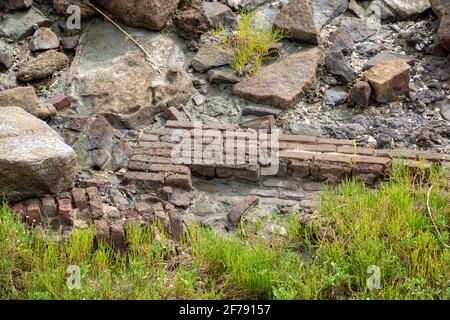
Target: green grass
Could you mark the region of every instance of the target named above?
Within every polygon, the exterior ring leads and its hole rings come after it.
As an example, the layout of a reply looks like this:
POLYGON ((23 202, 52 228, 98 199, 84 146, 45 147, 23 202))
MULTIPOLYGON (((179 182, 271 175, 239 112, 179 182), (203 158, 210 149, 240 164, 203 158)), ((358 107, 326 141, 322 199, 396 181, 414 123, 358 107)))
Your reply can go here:
POLYGON ((203 228, 191 228, 189 239, 177 245, 171 244, 164 234, 157 238, 158 226, 144 227, 128 226, 126 231, 129 250, 125 253, 117 253, 107 244, 93 245, 94 229, 78 230, 61 243, 47 235, 40 234, 17 221, 6 204, 0 210, 0 298, 9 299, 239 299, 449 299, 450 253, 448 248, 449 238, 450 199, 446 173, 433 168, 427 182, 419 175, 413 176, 401 167, 394 167, 391 180, 384 183, 375 191, 354 181, 345 182, 336 189, 324 191, 318 211, 306 220, 292 214, 287 220, 274 216, 269 220, 241 225, 240 236, 225 235, 203 228), (81 268, 81 289, 68 290, 66 269, 70 264, 81 268), (283 222, 288 236, 260 234, 265 222, 283 222), (368 289, 367 280, 372 278, 370 265, 380 269, 380 289, 368 289), (431 215, 428 211, 427 198, 431 215))
MULTIPOLYGON (((234 52, 234 56, 231 67, 241 73, 243 73, 244 68, 248 68, 248 74, 253 74, 257 72, 262 68, 264 59, 268 56, 276 43, 282 39, 288 37, 288 34, 276 28, 274 29, 270 26, 260 26, 255 23, 255 12, 241 12, 239 20, 235 31, 232 35, 224 36, 222 43, 223 45, 234 52)), ((214 29, 213 32, 217 35, 221 33, 221 29, 214 29)))

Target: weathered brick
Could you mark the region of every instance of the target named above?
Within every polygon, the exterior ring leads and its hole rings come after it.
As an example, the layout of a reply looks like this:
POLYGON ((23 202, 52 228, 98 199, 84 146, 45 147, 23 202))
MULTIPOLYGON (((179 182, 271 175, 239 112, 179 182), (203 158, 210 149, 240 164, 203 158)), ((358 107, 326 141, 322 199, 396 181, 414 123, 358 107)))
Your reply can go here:
POLYGON ((141 172, 127 171, 124 177, 125 184, 134 184, 138 188, 145 190, 149 190, 156 191, 164 184, 164 175, 159 173, 141 172))
POLYGON ((98 244, 99 243, 105 243, 103 244, 109 243, 110 239, 110 229, 108 223, 105 219, 95 220, 95 225, 96 231, 95 238, 98 244))
POLYGON ((328 181, 331 184, 336 184, 342 181, 343 179, 351 176, 352 169, 349 164, 345 163, 333 162, 316 162, 310 166, 310 171, 311 177, 315 178, 315 179, 328 181))
POLYGON ((416 150, 404 149, 394 149, 389 152, 389 156, 392 158, 398 158, 413 159, 417 159, 418 156, 418 152, 416 150))
POLYGON ((136 149, 140 148, 145 149, 167 149, 171 150, 175 145, 175 144, 167 142, 152 142, 142 141, 144 142, 140 142, 136 147, 136 149))
POLYGON ((168 120, 178 121, 182 121, 183 119, 183 117, 180 111, 176 108, 172 106, 170 106, 170 107, 166 109, 164 113, 164 117, 168 120))
POLYGON ((192 188, 192 179, 190 175, 184 174, 171 174, 166 177, 165 182, 166 185, 173 187, 189 190, 192 188))
POLYGON ((26 205, 24 203, 20 202, 13 204, 12 208, 12 212, 13 212, 23 220, 25 220, 27 215, 26 205))
POLYGON ((128 209, 130 206, 130 204, 126 197, 122 195, 122 193, 117 189, 112 188, 112 189, 109 190, 109 194, 111 202, 115 207, 122 211, 128 209))
POLYGON ((172 162, 173 161, 169 158, 163 157, 159 157, 143 155, 133 155, 131 159, 131 161, 136 161, 148 163, 159 164, 171 164, 172 162))
POLYGON ((279 141, 282 142, 294 142, 305 143, 309 143, 313 144, 318 142, 318 138, 317 137, 301 135, 285 135, 283 134, 279 136, 279 141))
POLYGON ((324 138, 318 138, 317 142, 320 144, 333 144, 338 146, 341 145, 349 145, 353 146, 355 142, 354 140, 342 139, 324 138))
POLYGON ((230 211, 227 215, 228 222, 234 227, 236 227, 239 223, 243 214, 247 211, 250 207, 258 205, 259 201, 259 198, 255 196, 250 196, 243 199, 237 203, 235 205, 230 211))
POLYGON ((309 160, 313 160, 314 156, 314 153, 310 152, 294 151, 280 151, 278 154, 279 158, 282 159, 300 160, 304 161, 309 160))
POLYGON ((288 171, 292 176, 301 178, 308 177, 310 174, 310 169, 311 161, 294 160, 290 160, 288 163, 288 171))
POLYGON ((27 204, 27 220, 30 224, 37 225, 41 224, 42 220, 42 213, 40 200, 36 199, 32 199, 34 200, 29 200, 27 204))
POLYGON ((159 139, 158 135, 148 134, 142 134, 140 138, 138 139, 141 141, 155 142, 159 141, 159 139))
MULTIPOLYGON (((81 211, 86 210, 88 207, 88 203, 86 197, 86 193, 85 189, 78 188, 74 188, 73 190, 72 188, 72 195, 75 207, 79 209, 81 211)), ((96 187, 95 190, 97 190, 96 187)))
POLYGON ((354 156, 339 154, 326 154, 318 153, 314 155, 314 160, 317 161, 321 162, 338 163, 346 163, 350 164, 354 160, 354 156))
POLYGON ((207 178, 214 178, 216 175, 216 166, 212 165, 194 164, 193 165, 189 165, 189 166, 191 170, 192 174, 207 178))
POLYGON ((338 153, 351 154, 362 155, 371 156, 375 156, 375 149, 369 148, 360 147, 344 146, 339 146, 337 147, 337 151, 338 153))
POLYGON ((96 187, 90 187, 85 189, 85 192, 90 203, 97 201, 103 202, 101 196, 96 187))
POLYGON ((89 179, 84 179, 80 180, 79 185, 82 188, 88 188, 93 187, 97 188, 101 187, 108 186, 112 185, 112 181, 108 179, 104 178, 93 178, 89 179))
POLYGON ((352 175, 359 181, 363 182, 370 185, 374 185, 376 182, 382 175, 384 173, 385 167, 386 166, 378 164, 362 163, 358 163, 353 166, 352 173, 352 175))
POLYGON ((27 221, 33 225, 37 225, 41 224, 42 220, 42 214, 41 203, 38 199, 34 199, 29 201, 28 200, 27 209, 27 221))
POLYGON ((153 156, 170 158, 172 155, 172 150, 167 149, 149 148, 136 148, 134 151, 134 155, 142 155, 153 156))
POLYGON ((42 200, 42 204, 43 214, 47 216, 52 217, 57 216, 58 212, 56 202, 53 196, 45 196, 40 200, 42 200))
POLYGON ((119 222, 112 224, 110 230, 112 243, 115 249, 122 252, 126 250, 127 248, 125 233, 125 228, 124 223, 120 222, 119 222))
POLYGON ((75 213, 72 207, 71 199, 65 198, 60 198, 62 199, 58 199, 58 204, 59 214, 62 219, 62 223, 69 225, 73 225, 76 218, 76 217, 75 213))
POLYGON ((280 149, 294 149, 300 151, 321 152, 336 152, 337 147, 334 145, 328 144, 304 144, 284 143, 280 143, 279 146, 280 149))
POLYGON ((261 172, 260 165, 255 165, 245 164, 243 165, 218 165, 216 168, 216 176, 219 178, 231 178, 236 177, 244 180, 256 182, 260 179, 261 172))
POLYGON ((363 156, 358 156, 353 159, 353 163, 355 164, 360 163, 373 164, 386 165, 390 163, 392 159, 388 158, 381 157, 363 156))

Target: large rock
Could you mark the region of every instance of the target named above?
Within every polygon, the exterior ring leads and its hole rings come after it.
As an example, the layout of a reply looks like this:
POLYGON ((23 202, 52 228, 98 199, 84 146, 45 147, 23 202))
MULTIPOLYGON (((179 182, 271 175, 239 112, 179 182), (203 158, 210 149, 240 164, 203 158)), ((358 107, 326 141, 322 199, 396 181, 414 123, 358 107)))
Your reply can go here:
POLYGON ((29 198, 41 197, 46 194, 59 194, 71 188, 73 183, 76 160, 76 154, 70 147, 65 144, 58 134, 51 129, 46 123, 36 118, 18 107, 2 108, 0 115, 0 172, 0 192, 10 201, 17 201, 29 198))
POLYGON ((380 62, 368 71, 364 73, 364 78, 369 82, 375 93, 375 98, 377 102, 384 103, 390 102, 396 99, 396 98, 409 92, 410 76, 410 72, 411 66, 402 60, 392 60, 388 61, 380 62))
POLYGON ((3 112, 3 107, 8 107, 12 106, 19 107, 42 120, 46 120, 52 116, 56 115, 56 109, 51 104, 47 103, 41 102, 38 98, 33 87, 29 86, 25 87, 19 87, 2 91, 0 91, 0 112, 3 112))
POLYGON ((278 62, 271 64, 255 75, 235 85, 233 89, 233 93, 255 102, 282 108, 290 108, 301 98, 307 86, 311 85, 316 78, 316 74, 320 59, 320 54, 319 49, 313 48, 293 54, 278 62))
POLYGON ((13 10, 23 9, 28 8, 32 5, 33 1, 34 0, 1 0, 0 3, 0 9, 13 10))
POLYGON ((289 32, 295 41, 314 44, 318 44, 321 42, 320 31, 315 22, 313 10, 310 0, 290 0, 288 4, 285 5, 279 13, 275 21, 275 26, 280 29, 289 32))
POLYGON ((400 19, 407 19, 418 15, 429 9, 431 6, 429 0, 383 0, 396 14, 400 19))
POLYGON ((433 11, 440 19, 445 13, 449 13, 450 15, 450 0, 429 0, 433 11))
POLYGON ((18 74, 19 79, 24 82, 31 82, 41 80, 51 76, 56 72, 60 70, 69 63, 68 57, 64 54, 60 52, 54 50, 50 50, 40 54, 37 58, 32 58, 24 64, 20 66, 18 74))
POLYGON ((180 0, 136 0, 132 1, 124 0, 94 0, 116 18, 127 25, 134 27, 142 27, 154 30, 160 30, 165 27, 170 17, 176 11, 179 1, 180 0))
POLYGON ((142 44, 151 55, 153 62, 149 62, 135 45, 127 40, 123 34, 107 22, 92 23, 87 28, 88 32, 82 49, 79 53, 80 58, 79 63, 74 63, 71 72, 73 79, 70 86, 71 95, 74 99, 72 106, 80 115, 104 115, 111 123, 128 128, 136 128, 149 122, 157 112, 164 111, 169 105, 179 105, 188 101, 193 93, 192 81, 184 70, 186 65, 183 52, 177 38, 141 29, 126 28, 126 30, 142 44))

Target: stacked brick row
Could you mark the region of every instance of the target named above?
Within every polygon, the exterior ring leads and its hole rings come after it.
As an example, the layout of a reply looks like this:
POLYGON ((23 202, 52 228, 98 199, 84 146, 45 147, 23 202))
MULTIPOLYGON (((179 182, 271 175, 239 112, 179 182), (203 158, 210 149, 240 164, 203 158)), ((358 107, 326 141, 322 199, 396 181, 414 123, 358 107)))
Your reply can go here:
POLYGON ((93 223, 96 228, 96 241, 111 242, 118 250, 125 250, 127 246, 125 240, 126 224, 132 222, 146 223, 151 224, 158 219, 168 234, 175 240, 179 240, 184 232, 184 225, 175 206, 163 201, 131 201, 118 188, 113 186, 111 181, 107 179, 96 178, 94 179, 81 179, 76 181, 77 187, 68 192, 57 197, 45 196, 40 199, 33 199, 12 204, 12 209, 23 221, 40 228, 48 227, 57 232, 62 228, 63 231, 70 231, 74 228, 83 228, 93 223))
MULTIPOLYGON (((370 148, 358 147, 353 140, 333 139, 308 136, 280 135, 278 149, 274 149, 278 154, 281 164, 278 175, 291 175, 302 178, 307 177, 318 180, 336 183, 347 177, 354 177, 369 184, 373 184, 385 174, 389 165, 396 162, 400 162, 411 169, 428 168, 432 162, 439 162, 450 169, 450 157, 446 155, 422 151, 397 149, 391 150, 378 150, 370 148)), ((265 166, 257 158, 257 162, 229 165, 221 163, 198 164, 194 158, 194 152, 191 159, 194 164, 180 165, 173 165, 172 152, 176 142, 171 141, 174 130, 183 129, 193 137, 194 133, 194 124, 190 122, 168 121, 165 128, 152 130, 143 135, 128 168, 127 180, 133 181, 140 187, 144 187, 156 191, 166 185, 180 187, 188 190, 191 186, 190 173, 208 178, 238 178, 255 182, 261 179, 261 168, 265 166)), ((231 128, 223 126, 202 126, 203 133, 209 129, 219 130, 223 132, 223 148, 226 143, 225 130, 237 130, 237 128, 231 128)), ((259 147, 260 141, 246 141, 245 152, 245 159, 250 158, 248 144, 252 143, 259 147)), ((202 141, 204 147, 211 143, 211 137, 203 136, 202 141)))

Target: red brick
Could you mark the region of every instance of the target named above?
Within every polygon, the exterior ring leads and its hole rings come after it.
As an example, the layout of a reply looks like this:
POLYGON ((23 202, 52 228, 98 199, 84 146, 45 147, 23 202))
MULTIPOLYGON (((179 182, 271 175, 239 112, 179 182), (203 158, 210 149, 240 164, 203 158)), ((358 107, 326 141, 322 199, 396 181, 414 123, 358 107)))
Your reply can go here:
POLYGON ((171 149, 173 148, 175 144, 166 142, 151 142, 143 141, 145 142, 140 142, 136 148, 137 149, 141 148, 142 149, 171 149))
POLYGON ((66 198, 63 198, 58 200, 59 215, 61 216, 63 223, 67 224, 68 225, 73 225, 76 217, 75 213, 72 207, 71 200, 66 198))
POLYGON ((11 209, 12 209, 12 212, 19 216, 22 220, 25 220, 27 215, 26 208, 26 207, 23 202, 18 202, 13 205, 11 209))
POLYGON ((390 151, 389 154, 391 158, 398 158, 413 159, 417 159, 418 153, 418 152, 414 150, 402 149, 394 149, 390 151))
POLYGON ((336 146, 334 145, 318 144, 304 144, 284 143, 280 143, 279 146, 280 149, 294 149, 300 151, 321 152, 336 152, 336 146))
POLYGON ((112 204, 117 208, 122 211, 128 209, 130 206, 129 202, 125 196, 123 196, 121 192, 117 189, 110 189, 109 192, 110 199, 112 204))
POLYGON ((194 164, 189 166, 192 173, 192 174, 207 178, 214 178, 216 175, 216 167, 213 165, 194 164))
POLYGON ((149 148, 137 148, 134 150, 134 154, 136 155, 140 155, 155 156, 162 157, 171 158, 172 154, 172 150, 167 149, 149 148))
POLYGON ((283 135, 283 134, 279 136, 279 141, 288 142, 292 142, 309 143, 313 143, 311 144, 317 143, 318 139, 318 138, 313 136, 295 135, 283 135))
POLYGON ((290 160, 288 164, 288 171, 292 176, 301 178, 308 177, 310 174, 310 166, 311 162, 309 161, 290 160))
POLYGON ((353 166, 352 173, 352 175, 358 180, 365 183, 370 185, 374 185, 377 180, 384 174, 385 167, 384 165, 376 164, 362 163, 358 163, 353 166))
POLYGON ((107 221, 103 219, 99 220, 95 220, 96 235, 95 236, 97 243, 109 243, 110 239, 110 229, 107 221))
POLYGON ((353 146, 355 143, 355 141, 353 140, 340 139, 324 138, 318 138, 318 143, 322 144, 326 144, 343 145, 349 145, 353 146))
POLYGON ((30 224, 37 225, 41 224, 42 220, 42 216, 41 205, 40 201, 37 199, 32 199, 34 200, 29 200, 27 204, 27 220, 30 224))
POLYGON ((183 120, 183 117, 179 110, 172 106, 168 108, 167 108, 164 113, 164 117, 169 120, 179 121, 183 120))
POLYGON ((120 223, 116 223, 112 224, 110 230, 112 243, 115 249, 121 251, 125 251, 127 248, 126 240, 125 235, 125 227, 123 223, 119 222, 120 223))
POLYGON ((306 160, 313 160, 314 156, 314 153, 310 152, 305 152, 297 151, 299 152, 289 151, 280 151, 278 154, 279 158, 282 159, 301 160, 305 161, 306 160))
POLYGON ((166 177, 165 181, 166 185, 183 189, 188 190, 192 189, 192 179, 190 175, 178 174, 171 174, 166 177))
POLYGON ((158 157, 142 155, 133 155, 131 159, 131 161, 137 161, 155 164, 172 164, 172 160, 169 158, 162 157, 158 157))
POLYGON ((67 108, 71 105, 72 101, 70 97, 63 95, 58 95, 53 97, 52 97, 50 101, 57 110, 57 111, 61 111, 67 108))
POLYGON ((112 181, 108 179, 104 178, 93 178, 91 179, 84 179, 80 180, 79 184, 81 188, 87 188, 94 187, 96 188, 108 186, 112 185, 112 181))
POLYGON ((50 217, 54 217, 57 216, 58 212, 56 202, 53 196, 44 196, 42 199, 42 204, 43 214, 50 217))
POLYGON ((89 201, 89 203, 97 201, 100 201, 101 203, 102 199, 101 196, 96 187, 90 187, 85 189, 85 192, 89 201))
POLYGON ((374 156, 375 154, 375 149, 370 148, 358 147, 355 148, 354 146, 340 146, 337 148, 337 152, 339 153, 350 154, 363 155, 370 156, 374 156))
POLYGON ((324 154, 316 153, 318 154, 314 154, 314 160, 317 161, 328 162, 333 163, 352 163, 355 157, 347 155, 339 154, 324 154))
POLYGON ((164 181, 164 175, 159 173, 139 172, 129 171, 125 173, 124 179, 125 183, 130 184, 134 184, 138 188, 146 190, 158 191, 156 190, 163 185, 164 181))
POLYGON ((449 158, 449 156, 448 155, 430 152, 424 151, 419 151, 418 154, 418 159, 423 159, 433 161, 443 161, 449 158))
POLYGON ((332 184, 336 184, 340 182, 345 178, 351 176, 352 168, 346 163, 333 162, 327 163, 319 163, 315 162, 317 163, 312 164, 310 168, 310 173, 313 178, 321 180, 325 180, 332 184))
POLYGON ((159 141, 159 137, 157 135, 149 134, 144 134, 138 139, 141 141, 155 142, 159 141))
POLYGON ((230 211, 227 215, 227 218, 230 224, 235 227, 239 224, 240 221, 242 216, 250 207, 255 206, 259 204, 259 198, 255 196, 250 196, 243 199, 237 203, 235 205, 230 211))
POLYGON ((78 188, 74 188, 72 191, 72 195, 75 207, 82 211, 88 208, 88 203, 86 197, 86 193, 85 189, 78 188))
POLYGON ((353 161, 353 163, 360 163, 375 164, 386 165, 390 163, 392 159, 388 158, 379 157, 365 156, 356 156, 353 161))

